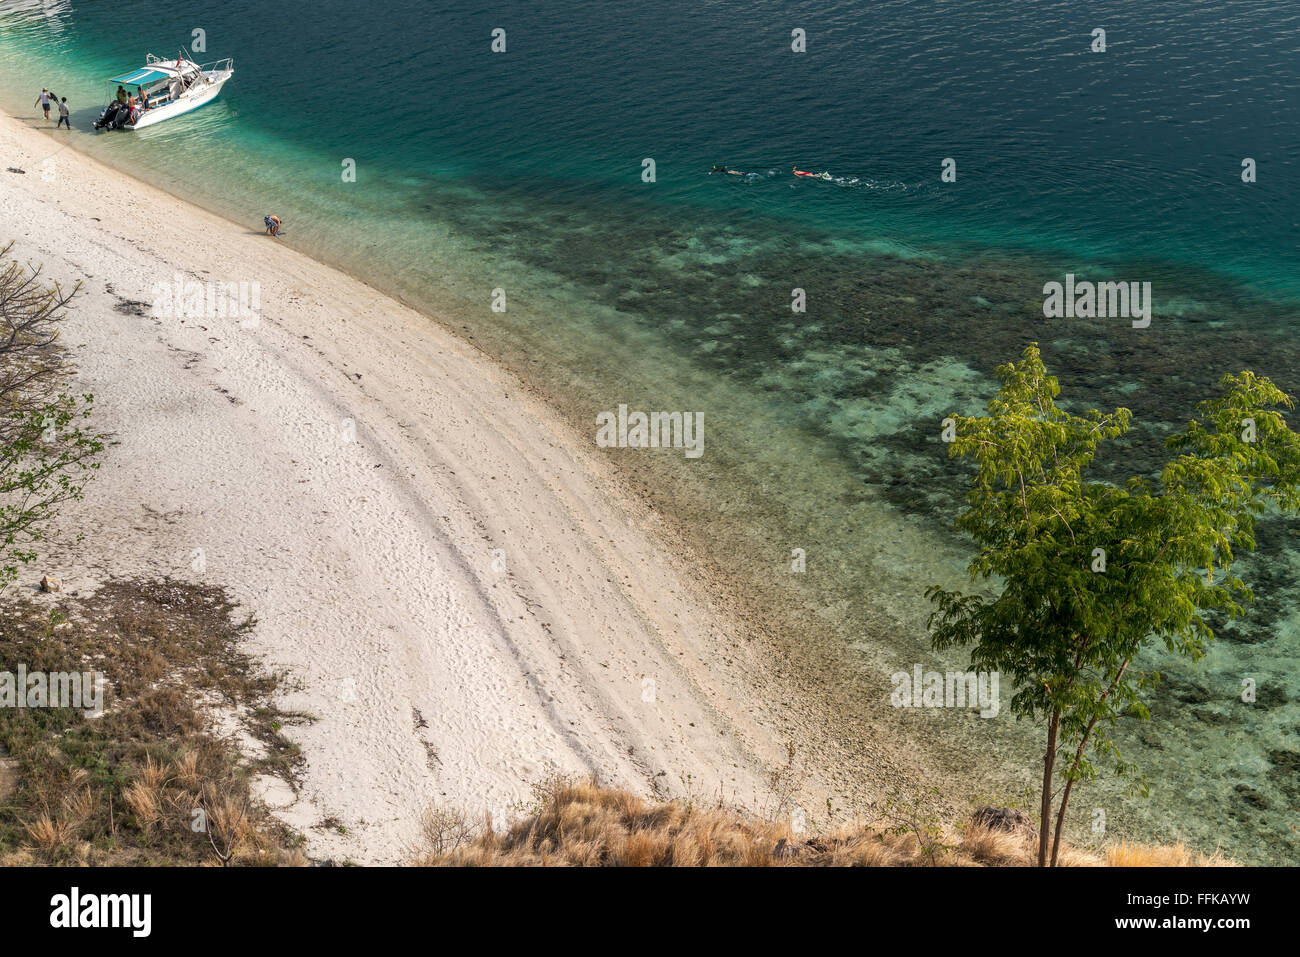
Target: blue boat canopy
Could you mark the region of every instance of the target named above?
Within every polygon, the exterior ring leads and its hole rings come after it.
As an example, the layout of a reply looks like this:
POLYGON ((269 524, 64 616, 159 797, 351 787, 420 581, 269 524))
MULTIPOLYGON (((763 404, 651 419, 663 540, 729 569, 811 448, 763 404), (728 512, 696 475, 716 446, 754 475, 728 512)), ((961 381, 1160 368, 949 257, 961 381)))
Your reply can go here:
POLYGON ((169 78, 173 74, 150 68, 142 68, 121 76, 112 78, 107 82, 125 85, 146 85, 155 81, 169 78))

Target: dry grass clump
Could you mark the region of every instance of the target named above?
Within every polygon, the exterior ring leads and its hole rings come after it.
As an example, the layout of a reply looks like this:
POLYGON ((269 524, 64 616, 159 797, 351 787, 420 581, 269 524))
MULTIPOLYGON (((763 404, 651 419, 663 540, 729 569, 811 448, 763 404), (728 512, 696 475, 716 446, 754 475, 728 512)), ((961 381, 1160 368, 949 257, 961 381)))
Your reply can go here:
POLYGON ((102 671, 105 677, 104 714, 88 717, 82 710, 50 708, 0 709, 0 768, 8 771, 0 813, 0 864, 185 865, 302 863, 301 841, 250 799, 249 782, 256 772, 290 776, 298 751, 278 733, 285 718, 268 704, 276 680, 260 673, 238 649, 238 640, 252 623, 232 624, 233 606, 219 588, 171 582, 119 582, 106 585, 91 599, 66 598, 55 614, 17 599, 0 611, 0 669, 14 669, 20 662, 33 671, 102 671), (207 706, 212 701, 254 715, 251 731, 267 747, 267 757, 248 763, 233 742, 212 734, 207 706))
MULTIPOLYGON (((526 815, 501 831, 487 821, 479 827, 457 812, 438 807, 426 813, 418 846, 410 851, 410 861, 418 866, 1010 866, 1032 866, 1036 859, 1036 832, 1030 827, 1000 828, 970 821, 957 835, 893 811, 874 826, 844 826, 823 837, 792 835, 789 823, 765 818, 739 809, 680 801, 649 801, 623 790, 602 787, 594 780, 555 778, 535 787, 534 803, 526 815)), ((1129 862, 1119 852, 1132 846, 1123 844, 1106 856, 1066 845, 1061 850, 1060 866, 1126 866, 1129 862)), ((1176 846, 1155 863, 1165 866, 1196 866, 1208 860, 1176 846)))
POLYGON ((688 803, 647 801, 626 791, 602 788, 593 781, 554 779, 535 788, 536 812, 499 833, 486 824, 479 834, 461 815, 442 809, 431 811, 424 820, 424 847, 414 855, 416 863, 427 865, 467 865, 688 866, 733 865, 759 866, 776 862, 771 851, 781 838, 790 839, 789 829, 745 817, 721 807, 704 808, 688 803))
MULTIPOLYGON (((971 822, 961 831, 960 856, 973 864, 985 866, 1037 866, 1037 830, 1031 827, 1007 830, 971 822)), ((1101 866, 1105 863, 1100 855, 1092 851, 1063 843, 1058 856, 1058 866, 1071 867, 1101 866)))
POLYGON ((1218 849, 1208 855, 1187 848, 1182 839, 1171 845, 1130 844, 1126 839, 1106 849, 1106 864, 1113 867, 1227 867, 1238 866, 1218 849))

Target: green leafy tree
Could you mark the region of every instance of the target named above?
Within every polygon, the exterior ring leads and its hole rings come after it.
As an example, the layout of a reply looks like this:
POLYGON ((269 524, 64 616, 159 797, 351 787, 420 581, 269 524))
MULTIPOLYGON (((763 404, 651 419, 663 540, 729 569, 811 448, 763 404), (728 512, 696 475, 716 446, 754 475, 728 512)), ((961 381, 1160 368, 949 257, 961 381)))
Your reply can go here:
POLYGON ((1199 660, 1214 637, 1210 622, 1215 616, 1237 617, 1253 595, 1231 569, 1235 551, 1255 548, 1255 519, 1268 510, 1294 514, 1300 502, 1300 437, 1290 429, 1281 410, 1294 408, 1293 400, 1270 382, 1247 371, 1222 378, 1219 394, 1198 406, 1200 417, 1166 442, 1172 457, 1156 477, 1134 477, 1123 486, 1084 477, 1100 446, 1125 434, 1132 418, 1128 409, 1073 415, 1056 407, 1059 383, 1048 374, 1035 343, 1020 360, 997 369, 1002 386, 983 417, 958 416, 949 455, 971 458, 978 467, 956 528, 973 536, 979 550, 968 567, 973 580, 989 580, 993 587, 975 595, 933 587, 926 594, 938 607, 928 621, 936 649, 972 645, 971 668, 998 672, 1016 688, 1011 713, 1045 725, 1037 863, 1044 865, 1055 864, 1074 783, 1098 776, 1097 762, 1112 762, 1117 774, 1137 770, 1123 759, 1112 734, 1118 717, 1150 718, 1139 692, 1160 676, 1136 670, 1133 660, 1148 643, 1158 641, 1170 652, 1199 660))
POLYGON ((0 250, 0 590, 13 582, 22 566, 36 559, 36 545, 46 538, 61 505, 80 496, 98 464, 96 459, 103 448, 102 436, 87 431, 85 422, 93 402, 91 395, 74 396, 62 390, 71 371, 58 344, 59 325, 77 289, 65 293, 57 284, 46 286, 38 269, 26 268, 8 258, 12 243, 0 250))

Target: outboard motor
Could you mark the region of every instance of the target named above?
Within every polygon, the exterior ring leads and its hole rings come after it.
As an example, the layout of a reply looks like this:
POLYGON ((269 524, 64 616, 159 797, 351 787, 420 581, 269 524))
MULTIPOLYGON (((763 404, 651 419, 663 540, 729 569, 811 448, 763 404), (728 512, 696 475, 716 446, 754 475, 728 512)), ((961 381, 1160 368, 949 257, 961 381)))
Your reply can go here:
POLYGON ((94 125, 95 129, 104 129, 117 130, 122 128, 134 118, 138 118, 140 111, 138 105, 134 111, 125 103, 113 100, 103 112, 100 118, 94 125))
POLYGON ((114 99, 102 113, 100 118, 94 125, 94 129, 115 129, 120 128, 128 111, 125 104, 114 99))

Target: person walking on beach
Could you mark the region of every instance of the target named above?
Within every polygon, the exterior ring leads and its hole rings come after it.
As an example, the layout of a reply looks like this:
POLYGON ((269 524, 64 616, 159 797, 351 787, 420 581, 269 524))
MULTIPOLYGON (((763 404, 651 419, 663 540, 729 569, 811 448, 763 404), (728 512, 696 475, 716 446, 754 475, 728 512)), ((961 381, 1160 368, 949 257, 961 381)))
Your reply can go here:
POLYGON ((51 95, 48 89, 43 88, 34 105, 38 104, 41 105, 44 112, 44 118, 48 121, 50 117, 50 113, 51 105, 50 106, 51 95))
POLYGON ((264 219, 267 234, 273 236, 278 236, 281 228, 281 221, 277 216, 271 215, 266 215, 264 219))
POLYGON ((58 102, 59 113, 59 117, 56 129, 62 126, 66 125, 70 132, 70 113, 65 96, 58 102))

